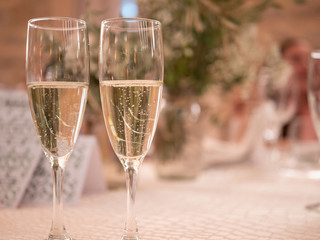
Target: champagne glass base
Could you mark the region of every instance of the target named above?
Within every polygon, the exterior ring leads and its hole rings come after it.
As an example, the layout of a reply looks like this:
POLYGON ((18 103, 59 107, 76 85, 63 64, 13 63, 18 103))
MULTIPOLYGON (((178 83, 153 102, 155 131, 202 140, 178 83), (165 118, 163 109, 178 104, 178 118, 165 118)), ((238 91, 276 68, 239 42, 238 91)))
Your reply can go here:
POLYGON ((121 240, 140 240, 142 239, 138 236, 127 236, 123 235, 121 238, 121 240))
POLYGON ((75 240, 71 238, 67 235, 69 234, 55 235, 49 234, 48 238, 45 240, 75 240))
POLYGON ((312 211, 319 213, 320 213, 320 202, 316 202, 318 203, 308 204, 306 207, 306 209, 312 211))

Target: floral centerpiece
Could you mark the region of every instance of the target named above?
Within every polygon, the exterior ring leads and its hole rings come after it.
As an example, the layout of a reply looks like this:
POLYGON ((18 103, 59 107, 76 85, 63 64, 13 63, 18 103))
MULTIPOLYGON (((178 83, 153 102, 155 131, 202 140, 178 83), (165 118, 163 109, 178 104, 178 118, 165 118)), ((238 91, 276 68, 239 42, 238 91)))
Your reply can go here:
MULTIPOLYGON (((220 80, 212 77, 210 73, 210 66, 216 61, 221 59, 219 53, 224 49, 229 47, 241 30, 243 26, 255 22, 262 13, 267 9, 271 7, 279 7, 275 0, 260 0, 256 1, 246 0, 179 0, 175 1, 165 0, 154 1, 151 5, 147 0, 138 0, 141 16, 157 19, 161 21, 163 29, 165 64, 165 82, 169 96, 179 96, 189 94, 198 95, 203 93, 210 84, 220 80)), ((233 79, 234 84, 242 80, 237 79, 233 79)))
MULTIPOLYGON (((245 26, 250 25, 258 20, 259 16, 267 9, 273 7, 281 7, 273 0, 246 1, 242 0, 237 1, 207 0, 179 0, 175 1, 161 0, 148 4, 147 0, 138 0, 141 16, 161 20, 163 29, 165 65, 165 83, 166 91, 164 97, 169 108, 165 108, 161 115, 156 139, 157 157, 164 162, 177 158, 179 154, 183 156, 184 165, 188 165, 187 157, 199 159, 201 148, 197 142, 201 142, 201 133, 203 129, 198 126, 203 124, 200 116, 195 123, 189 120, 194 118, 196 106, 201 106, 202 112, 206 112, 206 108, 199 97, 205 93, 213 84, 224 93, 230 91, 235 87, 243 84, 250 85, 255 81, 259 66, 254 61, 261 63, 260 59, 261 47, 255 50, 254 56, 250 55, 248 59, 244 48, 244 44, 248 45, 255 41, 245 26), (194 148, 192 152, 187 152, 189 148, 194 148), (193 152, 199 155, 194 157, 193 152), (251 63, 255 63, 253 68, 251 63)), ((195 169, 195 166, 188 166, 189 169, 195 169)), ((215 114, 210 113, 213 119, 215 114)), ((202 165, 198 163, 194 165, 202 165)))
MULTIPOLYGON (((156 138, 156 151, 158 158, 164 162, 184 152, 190 137, 199 138, 200 129, 195 126, 200 118, 201 104, 199 96, 203 95, 212 85, 218 86, 220 93, 230 92, 238 86, 243 85, 252 86, 256 80, 259 70, 265 62, 261 59, 267 56, 266 50, 256 44, 256 39, 251 37, 254 30, 245 27, 256 22, 264 11, 269 8, 281 8, 276 0, 178 0, 174 1, 164 0, 159 0, 151 2, 146 0, 137 0, 139 8, 139 17, 153 18, 161 21, 163 31, 165 66, 165 74, 164 81, 165 85, 164 96, 166 104, 160 116, 156 138), (246 56, 247 47, 251 47, 250 55, 246 56)), ((86 18, 88 23, 89 31, 91 58, 91 77, 90 88, 93 94, 89 97, 89 109, 95 110, 100 101, 92 96, 99 96, 97 71, 98 65, 98 55, 99 25, 92 24, 90 13, 86 18)))

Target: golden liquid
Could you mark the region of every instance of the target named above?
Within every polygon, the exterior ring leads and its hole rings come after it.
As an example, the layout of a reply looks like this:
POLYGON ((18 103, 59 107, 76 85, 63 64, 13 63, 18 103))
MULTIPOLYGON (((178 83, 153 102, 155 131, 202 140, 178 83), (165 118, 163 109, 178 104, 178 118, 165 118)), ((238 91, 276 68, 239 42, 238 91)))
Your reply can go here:
POLYGON ((47 155, 55 157, 64 157, 71 153, 72 150, 78 136, 82 121, 86 103, 87 96, 88 84, 77 82, 39 82, 27 84, 27 86, 31 111, 35 126, 44 150, 47 155))
POLYGON ((111 81, 104 81, 100 82, 100 89, 103 113, 110 141, 115 152, 122 162, 129 161, 139 161, 143 159, 151 144, 158 118, 160 101, 162 90, 162 82, 150 80, 137 80, 133 81, 123 80, 115 80, 111 81))

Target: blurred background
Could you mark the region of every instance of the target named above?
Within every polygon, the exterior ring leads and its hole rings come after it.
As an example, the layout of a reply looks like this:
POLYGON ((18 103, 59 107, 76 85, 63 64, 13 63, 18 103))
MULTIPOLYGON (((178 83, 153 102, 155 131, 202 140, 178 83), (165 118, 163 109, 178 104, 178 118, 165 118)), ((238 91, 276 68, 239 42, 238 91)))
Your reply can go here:
MULTIPOLYGON (((27 2, 22 0, 14 0, 10 1, 0 1, 0 22, 2 30, 0 34, 0 48, 1 54, 0 58, 1 84, 1 88, 16 88, 20 84, 24 84, 25 72, 24 68, 25 56, 25 46, 27 25, 27 21, 31 18, 45 16, 57 16, 82 17, 89 11, 93 9, 101 11, 105 11, 103 15, 99 16, 100 20, 113 17, 119 17, 121 13, 122 1, 118 0, 94 0, 90 1, 89 9, 86 0, 71 0, 69 1, 55 0, 42 1, 38 0, 31 0, 27 2)), ((301 1, 301 4, 297 4, 292 0, 281 0, 277 1, 282 5, 282 9, 267 9, 261 16, 259 22, 257 22, 258 27, 261 31, 267 33, 275 42, 280 42, 289 37, 299 37, 304 38, 309 41, 314 48, 320 48, 320 31, 317 30, 317 26, 320 22, 320 18, 319 14, 320 4, 318 0, 311 0, 301 1)), ((149 0, 150 5, 154 4, 149 0)))
MULTIPOLYGON (((156 163, 158 175, 165 178, 195 178, 205 168, 219 164, 253 161, 265 164, 277 162, 281 168, 288 169, 301 170, 297 153, 303 159, 306 153, 304 148, 292 154, 292 146, 300 141, 313 142, 306 147, 310 149, 316 140, 307 105, 306 88, 308 57, 311 49, 320 48, 320 2, 316 0, 258 0, 234 0, 224 1, 218 0, 162 1, 138 0, 72 0, 68 1, 56 0, 0 1, 0 89, 25 89, 25 49, 27 29, 27 21, 31 18, 47 16, 66 16, 86 19, 88 23, 91 55, 91 76, 89 100, 82 133, 95 135, 98 140, 105 168, 105 174, 110 184, 116 177, 113 172, 119 172, 119 178, 123 178, 121 167, 110 148, 102 117, 98 90, 97 63, 100 22, 104 19, 116 17, 146 17, 160 20, 163 25, 165 64, 165 87, 162 111, 153 145, 148 158, 156 163)), ((306 170, 317 168, 315 163, 304 165, 306 170)))

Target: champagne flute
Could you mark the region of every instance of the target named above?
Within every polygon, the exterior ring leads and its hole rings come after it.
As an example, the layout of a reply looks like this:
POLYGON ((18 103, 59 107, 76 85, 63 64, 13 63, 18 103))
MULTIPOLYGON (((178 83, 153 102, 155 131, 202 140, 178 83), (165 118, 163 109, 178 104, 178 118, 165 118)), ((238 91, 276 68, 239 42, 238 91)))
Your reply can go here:
POLYGON ((63 221, 63 202, 62 191, 64 171, 68 160, 78 136, 81 125, 86 104, 89 76, 89 59, 88 42, 86 24, 83 20, 59 17, 51 18, 39 18, 29 20, 26 49, 26 72, 27 88, 30 107, 35 127, 41 143, 44 152, 51 164, 53 180, 53 218, 48 240, 59 239, 70 239, 65 229, 63 221))
POLYGON ((318 139, 320 140, 320 50, 318 51, 313 51, 311 54, 309 65, 308 82, 308 95, 309 105, 313 122, 313 124, 315 128, 318 139))
MULTIPOLYGON (((308 94, 309 106, 313 123, 316 134, 319 141, 320 141, 320 50, 316 50, 318 51, 313 51, 310 56, 309 62, 308 79, 308 94)), ((312 204, 311 204, 307 206, 307 209, 320 211, 319 210, 320 206, 320 202, 312 204)), ((320 162, 320 160, 317 161, 320 162)))
POLYGON ((108 134, 112 147, 123 166, 126 174, 127 194, 127 212, 126 223, 122 239, 139 239, 135 215, 135 207, 136 181, 139 168, 150 147, 154 134, 158 120, 162 90, 164 62, 163 55, 161 25, 158 21, 146 19, 134 18, 129 19, 123 18, 116 19, 104 20, 101 25, 100 48, 100 89, 103 113, 108 134))

